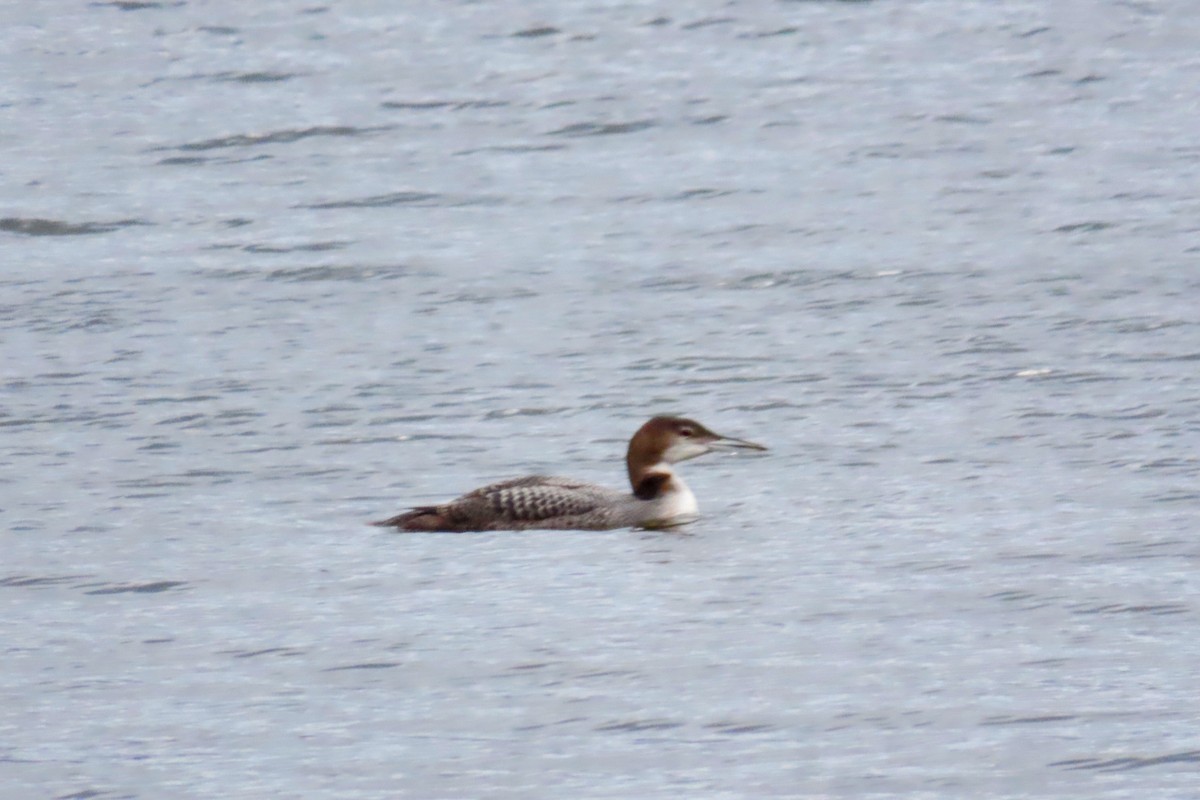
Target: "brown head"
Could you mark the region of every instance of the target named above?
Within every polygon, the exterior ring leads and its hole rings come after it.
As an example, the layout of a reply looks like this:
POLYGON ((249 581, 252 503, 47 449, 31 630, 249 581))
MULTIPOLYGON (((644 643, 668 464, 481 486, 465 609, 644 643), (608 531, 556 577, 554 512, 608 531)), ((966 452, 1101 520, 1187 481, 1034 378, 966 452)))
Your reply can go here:
POLYGON ((630 481, 636 495, 644 499, 654 497, 673 475, 667 465, 691 459, 715 450, 749 449, 762 451, 768 449, 752 442, 720 436, 694 420, 679 417, 657 416, 645 423, 631 439, 626 458, 630 481))

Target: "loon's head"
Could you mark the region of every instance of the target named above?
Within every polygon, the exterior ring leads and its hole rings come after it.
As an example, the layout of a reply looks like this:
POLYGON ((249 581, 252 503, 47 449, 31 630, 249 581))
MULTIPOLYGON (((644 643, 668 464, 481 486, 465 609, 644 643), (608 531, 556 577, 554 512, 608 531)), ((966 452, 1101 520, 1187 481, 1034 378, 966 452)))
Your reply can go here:
POLYGON ((637 448, 645 456, 653 455, 654 462, 672 464, 691 459, 716 450, 728 450, 745 449, 762 451, 768 449, 761 445, 751 442, 719 435, 694 420, 678 417, 658 416, 645 423, 634 436, 630 446, 630 454, 637 448))
POLYGON ((670 474, 669 465, 691 459, 713 451, 742 449, 764 451, 767 447, 751 442, 719 435, 694 420, 680 417, 658 416, 645 423, 632 437, 627 454, 627 465, 631 483, 639 496, 643 493, 640 489, 648 473, 670 474))

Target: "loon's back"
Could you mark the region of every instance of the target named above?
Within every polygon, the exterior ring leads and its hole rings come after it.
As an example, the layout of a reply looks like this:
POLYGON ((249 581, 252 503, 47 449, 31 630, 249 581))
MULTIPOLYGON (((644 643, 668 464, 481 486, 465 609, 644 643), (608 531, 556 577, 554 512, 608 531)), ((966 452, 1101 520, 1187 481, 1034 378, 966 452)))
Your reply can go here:
POLYGON ((622 511, 636 498, 604 487, 571 479, 549 476, 530 476, 487 485, 441 505, 419 507, 373 524, 408 531, 427 531, 462 532, 495 530, 560 529, 602 530, 629 525, 622 511))

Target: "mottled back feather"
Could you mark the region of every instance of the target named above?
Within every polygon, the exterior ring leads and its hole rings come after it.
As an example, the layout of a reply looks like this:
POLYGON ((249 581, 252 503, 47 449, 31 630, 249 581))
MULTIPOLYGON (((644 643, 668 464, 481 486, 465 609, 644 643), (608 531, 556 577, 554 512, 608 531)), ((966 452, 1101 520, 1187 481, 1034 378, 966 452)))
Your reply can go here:
POLYGON ((443 504, 419 507, 373 524, 411 531, 456 531, 507 530, 564 526, 579 529, 607 529, 615 526, 612 517, 614 506, 631 497, 607 488, 571 479, 546 476, 531 476, 499 482, 479 488, 443 504))
POLYGON ((580 482, 544 476, 530 476, 501 482, 480 488, 447 505, 452 507, 462 504, 468 515, 477 510, 471 500, 484 501, 489 517, 499 516, 512 522, 531 522, 586 514, 596 510, 603 496, 596 488, 580 482))

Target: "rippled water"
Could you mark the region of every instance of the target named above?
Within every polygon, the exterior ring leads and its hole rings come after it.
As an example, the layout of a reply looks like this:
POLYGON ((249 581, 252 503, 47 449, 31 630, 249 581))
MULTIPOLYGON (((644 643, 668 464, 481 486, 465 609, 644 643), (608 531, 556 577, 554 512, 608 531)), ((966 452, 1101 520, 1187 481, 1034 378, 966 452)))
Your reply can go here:
POLYGON ((841 797, 1195 798, 1200 791, 1197 579, 1200 451, 1198 11, 1179 2, 442 3, 59 2, 0 5, 5 74, 0 93, 0 322, 4 370, 0 409, 0 797, 652 798, 841 797), (771 444, 765 457, 713 456, 684 466, 706 516, 684 531, 394 536, 363 522, 525 471, 563 473, 620 485, 624 441, 643 419, 664 410, 692 414, 721 432, 771 444))

